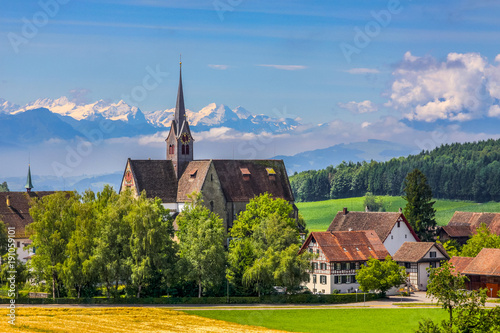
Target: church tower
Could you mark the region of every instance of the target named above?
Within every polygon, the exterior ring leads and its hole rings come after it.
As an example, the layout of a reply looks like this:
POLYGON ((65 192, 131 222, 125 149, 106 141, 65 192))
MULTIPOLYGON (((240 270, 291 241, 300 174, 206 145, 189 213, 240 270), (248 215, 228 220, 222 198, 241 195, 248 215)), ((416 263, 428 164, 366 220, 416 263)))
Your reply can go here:
POLYGON ((180 74, 178 92, 174 118, 172 121, 169 133, 167 139, 165 140, 167 145, 167 159, 172 161, 178 179, 180 178, 190 161, 193 161, 193 140, 186 115, 183 93, 182 80, 182 62, 180 62, 180 74))

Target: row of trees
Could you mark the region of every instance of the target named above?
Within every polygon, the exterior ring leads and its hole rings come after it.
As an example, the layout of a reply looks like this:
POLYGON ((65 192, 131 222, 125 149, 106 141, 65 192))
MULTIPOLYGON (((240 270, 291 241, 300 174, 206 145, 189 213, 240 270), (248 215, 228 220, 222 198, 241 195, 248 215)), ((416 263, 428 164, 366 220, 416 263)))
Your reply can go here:
POLYGON ((420 154, 397 158, 381 163, 375 161, 358 163, 344 162, 336 167, 330 166, 325 169, 317 171, 307 171, 296 174, 290 178, 292 189, 297 201, 311 201, 362 196, 368 191, 376 195, 387 195, 398 196, 403 193, 403 180, 410 171, 417 168, 428 176, 428 180, 435 197, 440 198, 481 201, 500 201, 500 140, 491 140, 471 143, 444 145, 431 151, 422 151, 420 154))
POLYGON ((273 198, 267 194, 254 198, 236 220, 230 234, 226 234, 222 219, 203 205, 200 192, 191 194, 191 200, 177 218, 178 232, 174 235, 173 218, 163 207, 160 200, 147 198, 144 193, 138 198, 134 198, 130 192, 117 193, 108 185, 102 192, 95 194, 90 190, 80 194, 73 192, 58 192, 35 201, 30 211, 34 221, 29 227, 36 253, 30 262, 32 270, 31 278, 35 285, 44 285, 56 297, 72 296, 87 297, 103 294, 109 297, 118 297, 124 294, 135 297, 168 295, 185 296, 223 296, 226 292, 226 282, 230 283, 231 295, 258 295, 272 292, 274 286, 282 286, 293 292, 308 277, 306 271, 309 267, 309 254, 297 256, 300 245, 300 238, 295 220, 290 217, 293 209, 287 201, 273 198), (233 238, 228 248, 224 246, 228 237, 233 238), (174 241, 174 236, 178 237, 178 242, 174 241))

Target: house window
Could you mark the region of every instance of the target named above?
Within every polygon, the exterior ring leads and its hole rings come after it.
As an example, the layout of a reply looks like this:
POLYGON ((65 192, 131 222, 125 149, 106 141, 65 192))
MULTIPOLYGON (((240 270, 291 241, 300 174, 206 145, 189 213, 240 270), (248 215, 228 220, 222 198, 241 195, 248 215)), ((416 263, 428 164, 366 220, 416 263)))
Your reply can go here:
POLYGON ((394 239, 393 235, 391 235, 391 239, 394 239))
POLYGON ((400 221, 398 221, 397 224, 397 228, 400 228, 400 221))
POLYGON ((429 253, 430 257, 431 258, 436 258, 436 252, 434 251, 432 251, 429 253))
POLYGON ((346 283, 351 283, 351 276, 346 276, 346 283))
POLYGON ((336 266, 335 270, 341 270, 341 263, 336 263, 335 266, 336 266))
POLYGON ((188 145, 186 145, 186 155, 189 155, 190 153, 190 146, 188 145))
POLYGON ((342 277, 341 275, 341 283, 345 284, 346 282, 347 284, 347 276, 343 275, 342 277))
POLYGON ((214 210, 214 202, 212 201, 210 201, 210 211, 213 212, 214 210))
POLYGON ((316 250, 318 255, 319 253, 320 255, 320 250, 319 249, 316 250))
POLYGON ((320 265, 320 269, 322 270, 326 270, 327 269, 326 265, 327 266, 325 263, 321 263, 320 265))
POLYGON ((317 282, 317 276, 315 275, 313 275, 313 283, 316 284, 317 282))
POLYGON ((436 268, 437 267, 437 263, 435 262, 430 262, 430 268, 436 268))
POLYGON ((327 282, 327 277, 324 275, 320 275, 320 283, 322 284, 326 284, 327 282))
POLYGON ((404 263, 404 265, 406 269, 410 269, 411 267, 411 263, 404 263))
POLYGON ((315 262, 313 264, 313 269, 316 270, 318 269, 318 264, 319 263, 315 262))
POLYGON ((357 262, 355 264, 355 269, 358 270, 360 269, 360 264, 361 263, 357 262))
POLYGON ((338 284, 340 283, 339 279, 340 280, 339 278, 341 277, 338 276, 334 276, 334 284, 338 284))
POLYGON ((357 283, 356 276, 357 275, 351 275, 351 282, 353 283, 357 283))
POLYGON ((350 270, 351 268, 351 264, 350 263, 346 263, 346 270, 350 270))
POLYGON ((211 174, 210 177, 210 181, 213 181, 213 174, 211 174))
POLYGON ((313 249, 311 248, 309 248, 309 252, 312 253, 313 253, 313 249))
POLYGON ((341 263, 341 268, 342 270, 346 270, 347 268, 347 263, 341 263))
POLYGON ((405 240, 407 238, 407 234, 405 234, 405 240))
POLYGON ((20 246, 20 242, 18 240, 17 245, 18 249, 20 246))

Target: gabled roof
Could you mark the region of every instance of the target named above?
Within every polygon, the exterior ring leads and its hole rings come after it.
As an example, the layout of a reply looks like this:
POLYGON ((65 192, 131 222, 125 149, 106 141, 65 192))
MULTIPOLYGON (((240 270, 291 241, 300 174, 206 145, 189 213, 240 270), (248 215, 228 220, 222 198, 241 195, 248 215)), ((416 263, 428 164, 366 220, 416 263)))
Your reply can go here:
POLYGON ((326 257, 328 261, 333 262, 356 261, 366 261, 371 258, 383 260, 389 253, 374 230, 366 230, 364 231, 345 231, 323 232, 312 232, 304 243, 299 252, 300 253, 307 250, 310 242, 316 242, 326 257))
POLYGON ((380 239, 384 242, 400 218, 403 223, 405 223, 416 240, 419 241, 418 237, 402 213, 396 212, 349 212, 339 211, 331 223, 327 230, 330 231, 347 231, 352 230, 356 231, 363 230, 375 230, 380 239))
POLYGON ((461 272, 462 273, 468 275, 481 275, 496 276, 500 276, 500 249, 493 249, 483 248, 479 253, 461 272))
POLYGON ((493 233, 500 235, 500 213, 482 213, 466 212, 462 212, 456 211, 447 226, 444 226, 443 229, 446 233, 452 237, 468 237, 475 233, 477 228, 479 228, 481 224, 485 224, 490 230, 493 233))
POLYGON ((165 203, 175 203, 177 198, 177 179, 173 165, 172 160, 133 160, 129 158, 128 160, 133 175, 135 184, 139 194, 145 189, 148 198, 153 198, 158 197, 165 203))
POLYGON ((452 264, 459 273, 463 272, 472 261, 475 258, 471 257, 463 257, 455 256, 451 258, 449 262, 452 264))
POLYGON ((190 201, 188 195, 195 191, 200 192, 201 191, 210 166, 211 160, 204 160, 202 161, 191 161, 187 166, 178 183, 177 202, 185 202, 190 201))
POLYGON ((396 252, 393 256, 393 260, 400 262, 411 262, 416 263, 423 260, 425 256, 434 246, 440 251, 442 255, 449 259, 449 256, 446 251, 441 244, 436 243, 432 242, 405 242, 396 252))
POLYGON ((31 201, 35 198, 40 198, 55 193, 54 191, 39 191, 35 192, 0 192, 0 219, 5 223, 7 227, 15 227, 15 238, 27 238, 25 229, 27 225, 33 222, 29 212, 31 201), (9 195, 10 207, 7 206, 7 197, 9 195))
POLYGON ((285 166, 283 160, 212 160, 221 184, 222 189, 227 200, 235 202, 247 202, 254 197, 266 192, 271 194, 276 198, 281 198, 290 201, 294 201, 294 199, 287 175, 285 166), (267 172, 266 168, 272 168, 276 174, 271 176, 267 172), (242 169, 249 172, 245 177, 242 173, 242 169))

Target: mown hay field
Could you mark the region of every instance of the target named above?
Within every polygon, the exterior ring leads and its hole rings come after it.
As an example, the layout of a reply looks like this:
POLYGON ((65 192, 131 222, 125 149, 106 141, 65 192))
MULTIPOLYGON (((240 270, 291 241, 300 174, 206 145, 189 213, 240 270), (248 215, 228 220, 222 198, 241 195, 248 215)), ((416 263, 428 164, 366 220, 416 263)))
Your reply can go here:
POLYGON ((8 323, 7 308, 0 324, 0 332, 8 333, 13 332, 68 332, 72 333, 131 332, 137 333, 148 332, 281 332, 276 330, 267 329, 262 327, 244 325, 191 315, 185 313, 164 308, 134 307, 124 307, 102 308, 98 307, 88 308, 68 308, 54 307, 48 308, 26 307, 18 307, 16 315, 16 325, 14 326, 8 323))

